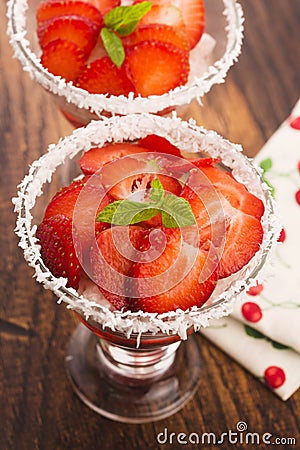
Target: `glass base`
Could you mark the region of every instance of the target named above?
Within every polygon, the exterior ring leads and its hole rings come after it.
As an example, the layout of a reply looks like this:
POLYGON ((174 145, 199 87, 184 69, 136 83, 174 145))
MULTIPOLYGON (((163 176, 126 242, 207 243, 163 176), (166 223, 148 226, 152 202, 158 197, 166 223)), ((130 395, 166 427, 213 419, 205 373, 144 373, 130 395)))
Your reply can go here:
POLYGON ((199 350, 195 336, 189 336, 188 340, 153 350, 123 348, 100 339, 83 325, 79 325, 72 336, 67 350, 66 363, 67 372, 75 392, 86 405, 99 414, 113 420, 128 423, 143 423, 163 419, 177 412, 192 398, 200 380, 200 370, 201 362, 199 350))

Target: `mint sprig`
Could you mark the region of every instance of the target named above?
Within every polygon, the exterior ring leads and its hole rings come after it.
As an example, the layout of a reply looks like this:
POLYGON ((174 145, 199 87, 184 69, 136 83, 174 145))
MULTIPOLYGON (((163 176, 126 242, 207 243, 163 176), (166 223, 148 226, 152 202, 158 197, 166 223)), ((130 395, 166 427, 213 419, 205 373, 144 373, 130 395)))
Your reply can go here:
POLYGON ((119 225, 123 226, 132 225, 152 218, 161 213, 162 221, 163 226, 169 228, 178 228, 190 226, 196 223, 194 215, 190 205, 186 200, 170 193, 165 193, 162 184, 156 177, 151 184, 151 190, 149 195, 150 201, 146 202, 137 202, 129 200, 118 200, 106 206, 97 216, 96 221, 110 223, 114 225, 119 225))
POLYGON ((120 68, 125 59, 125 52, 121 38, 130 34, 135 30, 142 17, 149 12, 152 6, 152 2, 146 1, 134 5, 128 6, 118 6, 110 10, 104 17, 104 21, 105 27, 102 29, 100 34, 105 48, 109 56, 115 65, 120 68))

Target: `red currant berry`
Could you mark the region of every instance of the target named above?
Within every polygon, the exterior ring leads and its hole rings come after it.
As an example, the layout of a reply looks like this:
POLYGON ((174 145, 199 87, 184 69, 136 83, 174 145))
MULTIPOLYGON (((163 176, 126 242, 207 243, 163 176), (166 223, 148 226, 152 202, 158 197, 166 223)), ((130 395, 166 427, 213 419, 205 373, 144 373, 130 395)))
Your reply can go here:
POLYGON ((292 127, 294 129, 300 130, 300 116, 297 117, 290 122, 290 127, 292 127))
POLYGON ((297 203, 300 205, 300 188, 295 194, 295 198, 297 203))
POLYGON ((256 283, 256 285, 251 287, 247 292, 248 295, 254 296, 258 295, 262 292, 263 288, 263 284, 260 284, 256 283))
POLYGON ((252 302, 247 302, 242 305, 241 311, 244 318, 248 321, 253 323, 257 322, 261 319, 263 315, 261 309, 256 303, 252 302))
POLYGON ((279 237, 277 241, 280 242, 284 242, 286 238, 286 233, 284 228, 283 227, 280 233, 279 237))
POLYGON ((297 164, 298 168, 299 173, 300 171, 300 161, 298 161, 298 166, 297 164))
POLYGON ((280 367, 274 366, 270 366, 265 370, 264 375, 265 380, 268 385, 273 389, 275 389, 283 385, 286 379, 286 377, 284 371, 280 367))

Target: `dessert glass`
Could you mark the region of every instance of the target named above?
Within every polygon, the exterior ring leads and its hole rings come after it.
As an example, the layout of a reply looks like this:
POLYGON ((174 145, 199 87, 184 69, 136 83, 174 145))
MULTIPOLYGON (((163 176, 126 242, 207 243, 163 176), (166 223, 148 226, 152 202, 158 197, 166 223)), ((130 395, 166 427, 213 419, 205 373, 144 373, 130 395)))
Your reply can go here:
POLYGON ((136 114, 93 121, 86 127, 78 129, 55 145, 49 146, 48 152, 32 163, 29 172, 20 184, 17 197, 13 199, 17 216, 16 232, 20 240, 19 244, 29 265, 34 268, 37 281, 50 290, 76 314, 82 322, 72 336, 67 349, 66 366, 73 388, 82 401, 99 414, 114 420, 132 423, 139 423, 158 420, 175 413, 192 397, 199 383, 201 368, 201 360, 195 332, 208 325, 210 319, 219 318, 230 313, 234 304, 255 281, 261 278, 261 272, 277 241, 279 230, 272 200, 267 187, 262 181, 259 171, 242 152, 240 146, 229 142, 212 131, 207 131, 191 122, 184 122, 174 114, 172 118, 148 114, 136 114), (154 313, 113 311, 99 303, 91 296, 79 295, 74 289, 66 287, 66 278, 55 278, 42 261, 38 242, 35 234, 37 225, 42 220, 45 208, 56 191, 63 185, 69 184, 79 172, 76 160, 91 147, 100 147, 109 142, 133 141, 153 133, 165 137, 184 152, 200 152, 221 159, 237 179, 245 184, 249 191, 261 198, 265 206, 265 212, 262 221, 264 236, 260 249, 250 261, 239 272, 219 281, 213 294, 203 306, 185 311, 179 310, 158 315, 154 313))
POLYGON ((75 126, 85 125, 91 120, 103 115, 139 113, 157 113, 164 115, 177 107, 190 104, 193 99, 200 100, 203 95, 209 91, 214 84, 223 82, 230 67, 236 62, 241 50, 243 34, 243 14, 240 4, 235 0, 205 0, 206 16, 206 34, 191 53, 191 73, 187 85, 179 87, 165 94, 146 97, 120 96, 109 96, 101 94, 90 94, 86 91, 76 87, 72 82, 66 83, 63 79, 48 72, 40 63, 40 50, 36 36, 35 13, 39 0, 8 0, 8 32, 15 55, 20 61, 24 70, 28 72, 31 78, 52 94, 59 108, 71 123, 75 126), (207 36, 208 34, 215 42, 215 46, 211 46, 210 40, 207 36))

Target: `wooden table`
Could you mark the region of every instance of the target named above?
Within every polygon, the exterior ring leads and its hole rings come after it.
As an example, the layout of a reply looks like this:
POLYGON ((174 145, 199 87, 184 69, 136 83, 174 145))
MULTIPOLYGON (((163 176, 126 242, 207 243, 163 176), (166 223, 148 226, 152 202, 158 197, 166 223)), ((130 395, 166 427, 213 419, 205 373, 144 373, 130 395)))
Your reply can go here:
MULTIPOLYGON (((156 436, 166 428, 171 432, 193 433, 214 432, 218 434, 235 429, 237 421, 244 420, 252 431, 297 438, 297 445, 289 448, 300 448, 299 418, 300 390, 286 403, 281 401, 241 367, 199 335, 204 366, 201 384, 193 400, 174 416, 159 422, 142 425, 129 425, 111 422, 95 414, 80 402, 73 392, 67 379, 64 367, 64 357, 66 344, 76 324, 65 307, 56 305, 52 294, 43 290, 32 278, 32 271, 27 267, 13 231, 15 219, 10 199, 16 193, 16 186, 27 171, 29 164, 44 152, 48 144, 71 132, 72 128, 58 113, 49 95, 31 81, 21 69, 19 62, 12 59, 12 52, 6 35, 5 4, 1 1, 0 58, 0 133, 1 189, 0 194, 1 314, 0 318, 1 358, 0 450, 69 449, 77 450, 92 449, 181 449, 181 445, 158 445, 156 436)), ((225 84, 214 87, 205 99, 202 108, 194 107, 193 113, 204 126, 213 128, 231 140, 243 144, 247 155, 254 155, 288 115, 300 95, 300 31, 300 0, 241 0, 246 15, 246 29, 243 53, 238 63, 230 72, 225 84)), ((198 448, 186 444, 183 448, 198 448)))

